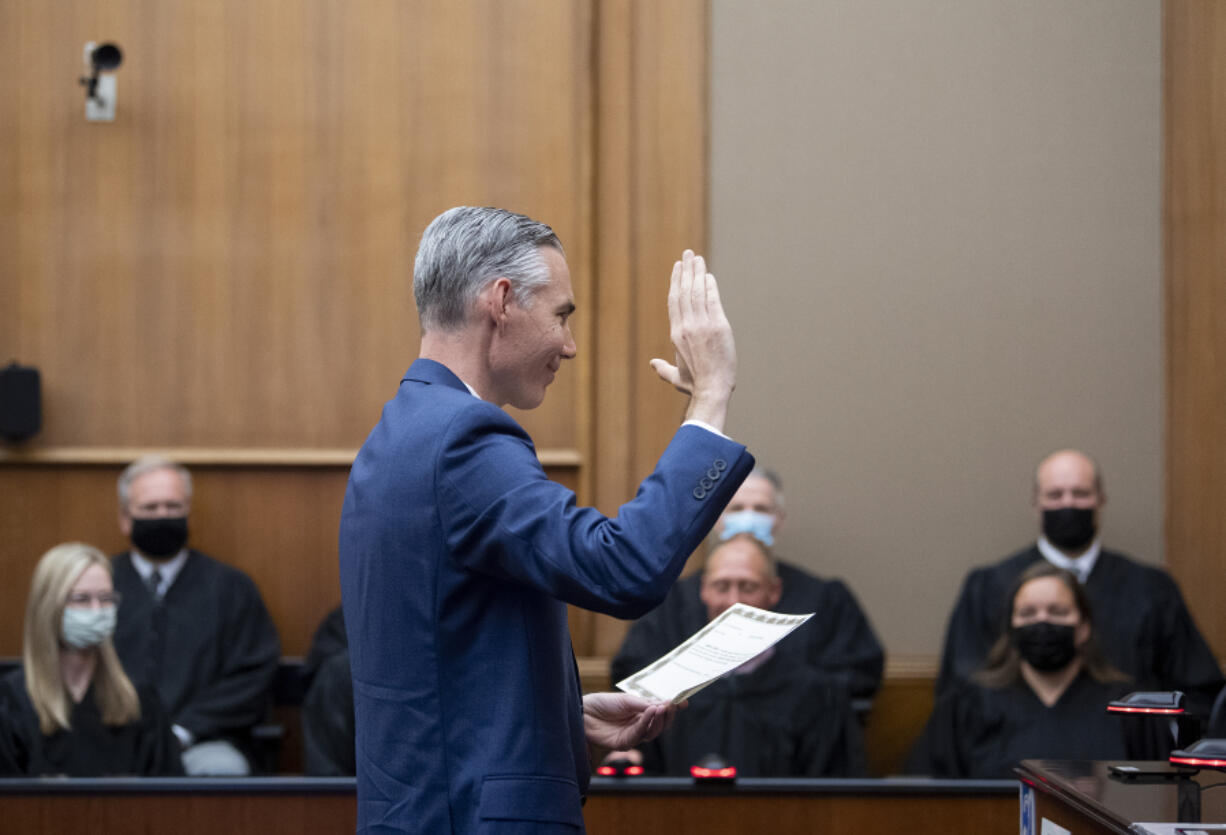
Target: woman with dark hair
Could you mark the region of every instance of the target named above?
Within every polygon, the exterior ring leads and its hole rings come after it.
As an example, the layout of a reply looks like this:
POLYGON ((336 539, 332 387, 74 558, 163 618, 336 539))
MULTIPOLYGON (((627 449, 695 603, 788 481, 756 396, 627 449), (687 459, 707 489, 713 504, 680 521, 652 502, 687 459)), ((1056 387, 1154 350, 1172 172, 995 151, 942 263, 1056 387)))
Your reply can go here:
POLYGON ((968 682, 945 694, 937 703, 924 732, 908 759, 906 771, 941 777, 1010 778, 1018 761, 1028 758, 1071 759, 1144 759, 1162 756, 1164 726, 1159 722, 1123 718, 1107 712, 1106 704, 1132 690, 1128 678, 1106 663, 1094 639, 1091 608, 1082 586, 1070 572, 1045 562, 1036 563, 1019 577, 1011 595, 1006 623, 983 668, 968 682))
POLYGON ((152 690, 136 689, 122 668, 112 644, 119 598, 112 585, 110 562, 100 550, 77 542, 52 547, 40 560, 33 575, 24 624, 23 666, 0 681, 0 776, 33 776, 182 775, 178 744, 165 713, 152 690))

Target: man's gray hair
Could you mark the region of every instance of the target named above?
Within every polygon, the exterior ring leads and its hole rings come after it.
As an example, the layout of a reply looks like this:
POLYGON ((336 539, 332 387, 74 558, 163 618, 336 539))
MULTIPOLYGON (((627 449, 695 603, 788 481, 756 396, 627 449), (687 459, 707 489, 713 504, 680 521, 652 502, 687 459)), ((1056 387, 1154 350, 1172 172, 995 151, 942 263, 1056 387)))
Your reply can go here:
POLYGON ((755 465, 747 477, 759 477, 768 481, 772 487, 775 499, 775 505, 777 510, 783 510, 785 502, 783 488, 783 483, 781 477, 773 470, 760 466, 755 465))
POLYGON ((414 271, 414 294, 422 329, 454 330, 466 323, 473 300, 489 282, 504 276, 511 281, 513 297, 517 304, 529 307, 533 291, 549 282, 549 271, 539 249, 546 245, 563 252, 560 241, 550 227, 525 216, 497 208, 460 206, 453 208, 436 217, 425 230, 416 257, 414 271))
POLYGON ((183 482, 187 498, 190 502, 192 495, 192 482, 190 472, 183 465, 161 456, 153 455, 148 455, 140 458, 128 465, 120 475, 117 484, 119 501, 121 509, 128 510, 132 483, 140 476, 146 473, 158 470, 171 470, 179 474, 183 482))

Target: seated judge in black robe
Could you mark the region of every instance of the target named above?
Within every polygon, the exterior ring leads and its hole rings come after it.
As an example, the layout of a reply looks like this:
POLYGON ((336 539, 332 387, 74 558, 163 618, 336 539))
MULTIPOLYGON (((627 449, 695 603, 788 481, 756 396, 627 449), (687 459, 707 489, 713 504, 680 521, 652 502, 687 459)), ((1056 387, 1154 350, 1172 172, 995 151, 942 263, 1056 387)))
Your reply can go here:
POLYGON ((986 668, 940 696, 923 734, 908 758, 906 771, 945 778, 1010 778, 1018 761, 1029 758, 1080 759, 1151 759, 1165 757, 1172 745, 1166 723, 1145 717, 1127 717, 1106 713, 1107 704, 1135 688, 1123 674, 1106 663, 1094 639, 1090 604, 1082 584, 1069 572, 1041 561, 1023 572, 1015 586, 1008 625, 992 649, 986 668))
POLYGON ((845 691, 840 685, 824 680, 810 668, 791 664, 785 655, 772 651, 769 658, 749 662, 741 671, 730 673, 690 698, 688 707, 678 712, 671 728, 656 739, 641 746, 642 762, 647 774, 689 776, 691 766, 701 764, 708 755, 716 755, 725 763, 736 767, 740 777, 843 777, 866 776, 867 767, 860 726, 845 691))
MULTIPOLYGON (((842 686, 852 698, 871 698, 880 687, 885 653, 868 620, 850 589, 839 579, 821 579, 800 568, 776 559, 776 570, 783 592, 773 610, 794 615, 814 613, 814 617, 785 643, 787 653, 819 674, 822 679, 842 686)), ((659 658, 707 623, 707 610, 701 599, 701 576, 695 575, 677 581, 661 605, 633 625, 611 664, 612 681, 620 681, 659 658)), ((777 476, 766 470, 756 468, 740 487, 715 528, 721 538, 747 532, 769 547, 783 522, 782 492, 777 476)))
POLYGON ((304 773, 311 776, 353 776, 356 772, 353 689, 349 661, 347 637, 341 608, 337 607, 325 618, 316 631, 304 665, 304 674, 308 683, 300 715, 303 741, 304 773))
POLYGON ((0 773, 9 776, 119 776, 182 775, 179 746, 155 693, 149 688, 134 688, 122 669, 110 640, 115 621, 115 595, 111 582, 109 561, 100 550, 73 542, 51 549, 39 562, 32 581, 23 637, 23 667, 0 679, 0 773))
MULTIPOLYGON (((770 650, 692 696, 686 709, 678 712, 671 729, 638 750, 649 773, 688 776, 690 768, 712 753, 737 768, 740 776, 859 776, 867 771, 859 724, 842 683, 823 676, 788 650, 789 643, 802 641, 807 622, 770 650)), ((708 557, 701 578, 700 602, 703 607, 703 625, 737 602, 775 611, 784 589, 767 546, 750 533, 740 533, 717 545, 708 557)))
POLYGON ((151 456, 132 463, 119 478, 121 530, 132 540, 132 550, 113 557, 115 587, 122 596, 114 645, 132 681, 153 686, 171 716, 174 730, 182 745, 185 768, 191 774, 237 776, 249 773, 254 747, 250 730, 265 719, 280 653, 278 635, 256 585, 246 573, 187 546, 192 481, 187 470, 174 462, 151 456))
POLYGON ((1101 477, 1093 461, 1081 453, 1067 449, 1045 458, 1036 472, 1035 498, 1043 530, 1038 542, 996 564, 974 569, 966 578, 948 623, 937 688, 937 697, 966 679, 984 663, 1006 610, 1009 591, 1025 569, 1044 560, 1071 569, 1083 583, 1094 610, 1100 645, 1109 663, 1133 678, 1138 689, 1178 689, 1187 692, 1194 705, 1205 710, 1224 683, 1219 665, 1195 623, 1174 580, 1161 569, 1135 562, 1124 555, 1101 548, 1098 538, 1098 516, 1105 501, 1101 477))
POLYGON ((120 656, 134 681, 153 685, 169 709, 174 724, 189 731, 194 742, 223 738, 246 750, 251 728, 266 717, 270 691, 280 654, 278 637, 258 590, 247 575, 200 552, 189 549, 182 571, 160 600, 155 599, 132 567, 130 555, 124 553, 114 558, 116 588, 124 594, 115 641, 120 656))
POLYGON ((344 649, 326 658, 319 667, 306 693, 301 712, 304 760, 304 773, 311 776, 354 776, 356 771, 354 708, 353 690, 348 649, 344 649))

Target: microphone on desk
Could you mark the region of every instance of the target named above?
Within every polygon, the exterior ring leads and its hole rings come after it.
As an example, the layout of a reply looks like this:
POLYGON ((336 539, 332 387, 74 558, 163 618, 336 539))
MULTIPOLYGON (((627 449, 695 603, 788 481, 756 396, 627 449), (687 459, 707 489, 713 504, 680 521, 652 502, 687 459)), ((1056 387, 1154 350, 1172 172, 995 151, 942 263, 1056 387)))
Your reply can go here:
POLYGON ((1145 691, 1129 693, 1120 699, 1110 702, 1107 708, 1108 712, 1120 713, 1179 716, 1188 714, 1184 705, 1184 694, 1179 691, 1145 691))
POLYGON ((1226 739, 1205 738, 1197 741, 1183 749, 1172 751, 1169 757, 1170 763, 1175 766, 1198 768, 1212 768, 1218 770, 1226 771, 1226 739))
POLYGON ((1174 745, 1182 745, 1188 740, 1197 740, 1203 732, 1204 716, 1187 708, 1185 694, 1180 691, 1139 691, 1130 693, 1120 699, 1108 703, 1107 711, 1113 713, 1165 717, 1172 721, 1172 737, 1174 745))
MULTIPOLYGON (((1121 699, 1109 703, 1107 711, 1115 713, 1140 714, 1175 717, 1180 721, 1180 738, 1198 736, 1203 717, 1186 709, 1184 694, 1179 691, 1130 692, 1121 699)), ((1168 758, 1170 765, 1182 768, 1209 768, 1226 771, 1226 739, 1216 738, 1202 738, 1195 741, 1191 744, 1171 752, 1168 758)), ((1209 732, 1215 732, 1216 726, 1211 718, 1209 732)), ((1221 709, 1215 704, 1214 714, 1221 709)), ((1222 703, 1224 696, 1219 696, 1218 703, 1222 703)))

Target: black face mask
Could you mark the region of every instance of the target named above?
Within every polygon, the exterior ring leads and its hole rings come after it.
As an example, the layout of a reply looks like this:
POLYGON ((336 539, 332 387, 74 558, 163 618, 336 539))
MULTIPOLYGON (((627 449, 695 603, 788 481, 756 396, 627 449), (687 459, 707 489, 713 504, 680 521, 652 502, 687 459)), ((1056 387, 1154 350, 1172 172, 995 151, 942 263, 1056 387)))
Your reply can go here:
POLYGON ((1075 627, 1071 625, 1060 625, 1045 621, 1038 621, 1024 626, 1011 628, 1011 640, 1021 657, 1035 669, 1042 672, 1053 672, 1065 668, 1076 656, 1075 635, 1075 627))
POLYGON ((172 557, 180 551, 188 541, 187 517, 132 518, 131 542, 143 554, 155 559, 163 559, 172 557))
POLYGON ((1094 514, 1094 508, 1065 507, 1056 509, 1045 509, 1042 516, 1043 534, 1053 544, 1060 548, 1074 551, 1083 549, 1091 543, 1096 533, 1094 514))

